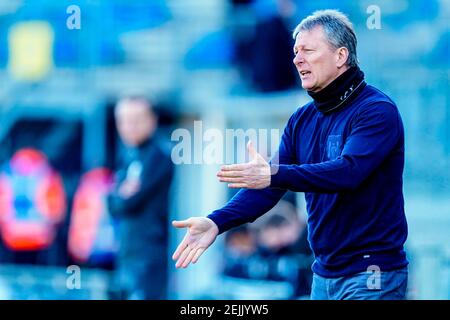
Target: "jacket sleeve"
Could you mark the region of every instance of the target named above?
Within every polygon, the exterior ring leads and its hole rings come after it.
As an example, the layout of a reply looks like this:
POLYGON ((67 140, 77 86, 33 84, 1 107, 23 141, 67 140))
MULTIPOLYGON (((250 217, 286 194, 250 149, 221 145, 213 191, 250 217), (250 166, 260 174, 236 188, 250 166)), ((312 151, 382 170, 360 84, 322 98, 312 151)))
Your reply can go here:
POLYGON ((393 104, 383 102, 374 104, 366 108, 356 116, 349 135, 345 142, 341 155, 333 160, 312 164, 272 164, 272 170, 277 173, 271 176, 271 187, 281 188, 301 192, 333 193, 355 189, 379 166, 398 145, 399 140, 403 133, 403 129, 398 111, 393 104))

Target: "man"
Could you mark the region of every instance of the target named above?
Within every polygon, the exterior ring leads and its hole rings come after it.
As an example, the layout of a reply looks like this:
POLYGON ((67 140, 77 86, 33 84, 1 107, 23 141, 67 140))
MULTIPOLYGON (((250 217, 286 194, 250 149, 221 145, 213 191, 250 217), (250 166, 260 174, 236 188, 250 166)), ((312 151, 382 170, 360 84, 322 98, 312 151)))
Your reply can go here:
POLYGON ((229 183, 229 187, 242 189, 225 206, 206 217, 198 217, 172 222, 175 227, 189 229, 173 256, 177 267, 187 267, 191 262, 195 263, 220 233, 241 224, 253 221, 273 207, 287 190, 305 192, 308 215, 308 238, 315 257, 312 268, 314 272, 311 299, 404 299, 406 295, 407 275, 407 261, 403 246, 407 236, 407 227, 402 190, 402 175, 404 164, 404 134, 402 122, 395 103, 382 92, 366 83, 357 63, 356 46, 357 40, 351 23, 346 16, 335 10, 317 11, 302 21, 295 30, 294 61, 304 88, 313 100, 295 112, 289 119, 280 143, 277 159, 269 164, 256 151, 250 142, 248 148, 253 161, 242 164, 223 166, 217 175, 220 181, 229 183))
POLYGON ((168 194, 173 172, 173 167, 169 157, 162 149, 153 135, 157 127, 157 118, 150 103, 144 97, 128 97, 119 101, 115 110, 115 116, 119 135, 125 147, 120 167, 117 173, 117 186, 108 201, 111 214, 119 218, 119 232, 120 248, 118 258, 118 279, 123 299, 166 299, 167 276, 168 220, 168 194))

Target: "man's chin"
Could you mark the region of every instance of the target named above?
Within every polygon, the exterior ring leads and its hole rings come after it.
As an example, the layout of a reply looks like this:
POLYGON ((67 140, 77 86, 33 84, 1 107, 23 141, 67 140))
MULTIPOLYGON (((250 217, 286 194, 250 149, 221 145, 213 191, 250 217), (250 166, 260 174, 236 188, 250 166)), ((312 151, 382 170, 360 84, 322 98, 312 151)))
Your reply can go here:
POLYGON ((314 85, 304 84, 302 84, 302 88, 307 91, 310 92, 317 92, 321 90, 321 89, 314 85))

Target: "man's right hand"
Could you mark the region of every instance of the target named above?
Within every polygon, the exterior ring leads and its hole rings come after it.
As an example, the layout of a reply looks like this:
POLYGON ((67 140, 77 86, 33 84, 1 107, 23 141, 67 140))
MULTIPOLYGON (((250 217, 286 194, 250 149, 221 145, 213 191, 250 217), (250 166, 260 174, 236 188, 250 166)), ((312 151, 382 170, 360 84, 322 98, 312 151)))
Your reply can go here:
POLYGON ((219 232, 217 225, 210 219, 205 217, 193 217, 186 220, 180 221, 173 221, 172 225, 177 228, 188 228, 185 236, 182 242, 180 243, 172 257, 172 259, 177 261, 175 266, 178 268, 186 268, 191 262, 196 263, 205 250, 214 242, 219 232))

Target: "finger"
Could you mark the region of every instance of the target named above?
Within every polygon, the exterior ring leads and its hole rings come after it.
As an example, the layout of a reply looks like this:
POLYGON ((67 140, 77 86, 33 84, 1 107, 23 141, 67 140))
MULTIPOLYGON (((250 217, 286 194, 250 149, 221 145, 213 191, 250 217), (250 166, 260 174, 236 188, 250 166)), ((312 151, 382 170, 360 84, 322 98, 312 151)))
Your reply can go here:
POLYGON ((176 261, 177 260, 178 260, 182 252, 187 248, 187 244, 183 242, 183 243, 180 244, 177 248, 173 255, 172 254, 172 259, 176 261))
POLYGON ((185 248, 181 254, 180 258, 177 261, 175 267, 176 265, 176 269, 177 268, 181 267, 191 251, 193 250, 189 246, 185 248))
POLYGON ((223 182, 240 183, 245 183, 246 181, 246 179, 241 177, 219 177, 219 181, 223 182))
POLYGON ((193 261, 191 262, 195 264, 206 249, 202 248, 198 248, 192 260, 193 261))
POLYGON ((177 228, 183 228, 190 227, 191 225, 190 219, 186 219, 188 220, 176 221, 177 220, 172 221, 172 225, 177 228))
POLYGON ((221 171, 240 171, 244 170, 248 167, 248 163, 241 163, 243 164, 239 164, 225 165, 221 167, 221 171))
POLYGON ((183 261, 182 268, 185 268, 191 263, 192 259, 194 256, 196 252, 196 249, 192 249, 194 250, 191 250, 184 262, 183 261))
POLYGON ((177 260, 178 259, 180 255, 188 245, 187 237, 187 233, 186 235, 182 241, 178 246, 172 257, 173 260, 177 260))
POLYGON ((217 176, 222 177, 242 177, 243 175, 243 171, 222 171, 222 170, 217 173, 217 176))
POLYGON ((247 149, 249 153, 251 159, 255 159, 259 156, 258 155, 257 151, 253 145, 252 141, 250 140, 247 145, 247 149))
POLYGON ((229 186, 227 187, 232 188, 247 188, 247 184, 245 183, 231 183, 227 185, 229 186))

